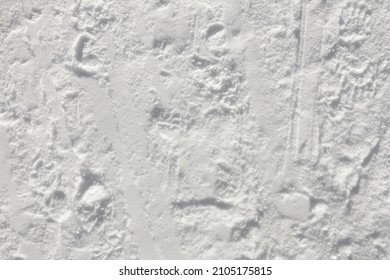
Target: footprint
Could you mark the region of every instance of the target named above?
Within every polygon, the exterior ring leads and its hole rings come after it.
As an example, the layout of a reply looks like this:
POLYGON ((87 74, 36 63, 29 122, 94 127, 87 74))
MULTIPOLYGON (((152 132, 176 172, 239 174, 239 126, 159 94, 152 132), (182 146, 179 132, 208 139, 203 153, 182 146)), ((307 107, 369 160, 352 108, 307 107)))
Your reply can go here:
POLYGON ((300 221, 305 221, 309 219, 310 213, 310 200, 307 196, 297 193, 292 194, 286 194, 280 199, 274 201, 275 205, 280 214, 285 217, 300 221))
POLYGON ((78 36, 73 46, 73 50, 75 59, 80 62, 83 60, 84 53, 84 49, 86 45, 89 41, 93 42, 96 41, 96 38, 92 35, 86 32, 84 32, 78 36))
POLYGON ((363 102, 374 97, 376 93, 377 89, 377 83, 376 78, 377 74, 376 65, 367 59, 363 57, 353 58, 348 62, 343 65, 340 69, 340 76, 341 98, 341 103, 346 104, 352 104, 356 102, 363 102))
POLYGON ((104 221, 109 220, 113 213, 112 197, 103 185, 93 185, 87 190, 80 201, 78 205, 78 215, 82 223, 84 228, 87 232, 91 232, 95 227, 99 227, 104 221))
POLYGON ((339 21, 339 29, 340 43, 345 46, 351 48, 356 48, 360 46, 367 38, 370 33, 371 10, 368 7, 364 2, 348 1, 346 5, 342 10, 341 15, 339 21))
POLYGON ((223 23, 218 22, 211 24, 207 29, 205 39, 206 37, 206 40, 215 35, 219 32, 225 29, 225 27, 223 23))

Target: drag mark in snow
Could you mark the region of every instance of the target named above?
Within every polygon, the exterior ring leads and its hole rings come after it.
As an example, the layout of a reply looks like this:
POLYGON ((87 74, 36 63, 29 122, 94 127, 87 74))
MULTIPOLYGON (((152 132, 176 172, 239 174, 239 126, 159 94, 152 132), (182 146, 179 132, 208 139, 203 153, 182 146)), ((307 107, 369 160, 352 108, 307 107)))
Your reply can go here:
POLYGON ((150 233, 149 226, 147 222, 148 220, 145 214, 143 204, 139 196, 135 182, 135 178, 131 170, 126 156, 127 152, 122 143, 120 132, 116 131, 117 123, 116 118, 110 108, 112 104, 112 102, 101 88, 93 80, 85 80, 83 84, 85 88, 89 93, 89 102, 94 111, 97 118, 97 123, 99 127, 109 139, 112 144, 119 161, 121 167, 123 179, 122 183, 122 187, 125 193, 129 215, 135 224, 134 229, 137 241, 140 247, 140 251, 142 259, 149 259, 158 258, 159 254, 155 247, 155 243, 150 233))

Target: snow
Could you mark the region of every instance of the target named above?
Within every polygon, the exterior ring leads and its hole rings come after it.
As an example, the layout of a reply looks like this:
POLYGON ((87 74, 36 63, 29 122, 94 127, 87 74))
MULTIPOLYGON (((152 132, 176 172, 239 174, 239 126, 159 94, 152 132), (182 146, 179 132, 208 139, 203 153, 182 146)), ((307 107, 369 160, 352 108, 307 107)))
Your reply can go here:
POLYGON ((388 259, 390 244, 390 208, 389 97, 390 25, 388 1, 360 0, 247 0, 181 0, 118 0, 42 0, 20 1, 2 0, 0 15, 0 60, 1 66, 0 93, 0 259, 388 259))

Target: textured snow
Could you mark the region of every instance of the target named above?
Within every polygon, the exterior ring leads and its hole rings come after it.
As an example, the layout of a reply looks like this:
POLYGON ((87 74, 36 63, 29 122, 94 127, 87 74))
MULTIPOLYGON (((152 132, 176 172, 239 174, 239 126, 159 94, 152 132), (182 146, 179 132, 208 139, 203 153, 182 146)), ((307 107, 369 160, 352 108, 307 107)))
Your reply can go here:
POLYGON ((0 19, 0 90, 0 259, 388 259, 390 252, 390 136, 388 132, 390 112, 390 1, 381 0, 117 0, 21 0, 1 0, 0 19))

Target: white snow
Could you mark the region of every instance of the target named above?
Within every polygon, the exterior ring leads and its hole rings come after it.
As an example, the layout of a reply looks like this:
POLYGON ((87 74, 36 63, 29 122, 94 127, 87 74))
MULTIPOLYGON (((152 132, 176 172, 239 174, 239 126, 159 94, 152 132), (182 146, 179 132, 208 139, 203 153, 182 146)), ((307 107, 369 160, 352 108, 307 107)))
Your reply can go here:
POLYGON ((20 1, 2 0, 0 14, 0 198, 0 259, 388 259, 390 247, 390 168, 389 137, 390 9, 388 1, 366 0, 227 0, 131 0, 42 0, 20 1))

